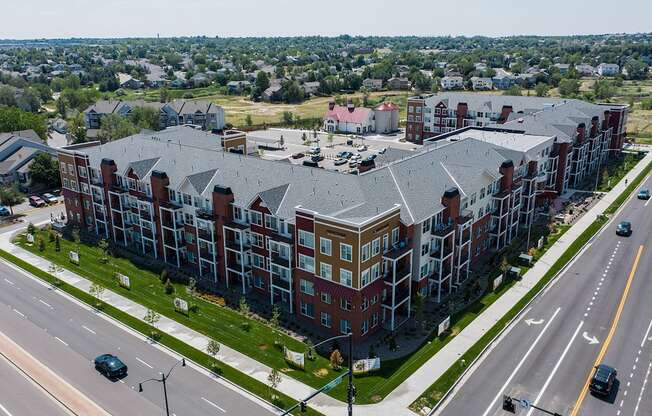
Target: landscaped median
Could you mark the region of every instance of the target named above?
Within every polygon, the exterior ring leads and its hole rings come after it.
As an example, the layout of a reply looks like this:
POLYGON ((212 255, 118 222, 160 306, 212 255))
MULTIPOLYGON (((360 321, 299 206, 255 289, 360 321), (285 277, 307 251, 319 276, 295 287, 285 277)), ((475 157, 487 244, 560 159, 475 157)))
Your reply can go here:
MULTIPOLYGON (((433 408, 441 401, 444 396, 459 379, 467 368, 469 363, 473 363, 484 350, 500 333, 523 309, 592 238, 608 221, 607 215, 602 215, 592 222, 555 262, 534 287, 521 299, 490 329, 423 393, 409 408, 416 412, 420 412, 424 407, 433 408)), ((603 213, 609 215, 615 213, 618 209, 638 187, 652 170, 652 162, 648 164, 625 189, 607 208, 603 213)))
MULTIPOLYGON (((168 334, 162 333, 156 341, 196 363, 219 374, 219 376, 239 386, 265 400, 283 408, 288 408, 298 402, 277 391, 271 389, 263 383, 223 363, 219 363, 219 371, 212 365, 216 362, 214 358, 168 334)), ((3 250, 0 250, 0 257, 14 264, 29 273, 56 287, 83 302, 93 307, 97 306, 98 300, 89 294, 58 279, 54 276, 34 266, 3 250)), ((108 304, 100 301, 102 312, 142 334, 151 334, 155 328, 108 304)), ((309 407, 306 413, 302 413, 298 410, 292 413, 297 414, 318 416, 322 414, 309 407)))

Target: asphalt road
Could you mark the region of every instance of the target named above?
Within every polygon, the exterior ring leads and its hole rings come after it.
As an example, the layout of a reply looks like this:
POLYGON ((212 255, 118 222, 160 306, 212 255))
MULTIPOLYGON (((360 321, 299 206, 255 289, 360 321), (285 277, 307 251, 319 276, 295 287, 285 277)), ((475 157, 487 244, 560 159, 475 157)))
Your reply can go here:
MULTIPOLYGON (((562 415, 583 416, 619 415, 635 416, 652 415, 651 373, 652 365, 652 252, 652 202, 641 201, 633 197, 617 216, 544 294, 534 301, 523 315, 493 347, 436 414, 490 416, 510 414, 502 410, 502 394, 526 400, 537 406, 562 415), (587 392, 588 379, 596 362, 614 366, 619 371, 616 386, 610 397, 602 398, 587 392), (615 236, 615 225, 622 220, 632 221, 634 231, 631 237, 615 236)), ((519 408, 516 414, 533 416, 546 414, 532 408, 519 408)), ((652 180, 647 180, 645 187, 652 187, 652 180)))
MULTIPOLYGON (((65 380, 113 415, 160 415, 165 413, 162 385, 156 382, 146 383, 142 393, 138 393, 138 382, 159 376, 159 371, 166 371, 177 362, 176 357, 119 326, 109 319, 82 306, 18 271, 4 262, 0 262, 0 330, 65 380), (129 375, 120 381, 110 381, 94 370, 92 359, 103 352, 117 354, 129 367, 129 375)), ((212 376, 189 365, 185 367, 176 366, 167 384, 170 413, 180 416, 195 415, 269 415, 273 413, 235 388, 216 381, 212 376)), ((24 391, 20 385, 14 383, 8 391, 14 397, 24 391)), ((57 413, 31 412, 27 409, 12 415, 40 415, 57 413)), ((0 384, 0 404, 3 399, 3 390, 0 384)))
POLYGON ((66 416, 71 415, 45 392, 30 380, 12 364, 3 357, 0 357, 0 416, 7 416, 31 415, 66 416))

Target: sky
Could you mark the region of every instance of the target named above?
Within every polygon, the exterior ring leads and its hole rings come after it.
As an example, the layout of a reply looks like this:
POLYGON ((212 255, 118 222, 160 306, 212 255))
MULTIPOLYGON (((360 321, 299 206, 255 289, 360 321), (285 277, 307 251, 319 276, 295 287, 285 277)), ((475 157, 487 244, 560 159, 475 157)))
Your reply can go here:
POLYGON ((419 36, 462 35, 508 36, 513 35, 555 35, 652 32, 652 0, 547 0, 543 1, 483 0, 194 0, 0 0, 3 17, 0 27, 0 39, 68 38, 73 37, 152 37, 193 36, 198 35, 227 37, 320 35, 335 36, 342 34, 359 35, 415 35, 419 36))

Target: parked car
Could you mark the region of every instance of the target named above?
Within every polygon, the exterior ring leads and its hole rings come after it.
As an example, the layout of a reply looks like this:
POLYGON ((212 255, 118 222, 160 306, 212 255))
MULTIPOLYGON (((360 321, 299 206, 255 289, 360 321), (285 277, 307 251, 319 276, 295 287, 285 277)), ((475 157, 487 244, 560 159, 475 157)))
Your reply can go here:
POLYGON ((377 154, 372 154, 368 156, 367 159, 371 160, 375 160, 377 158, 377 154))
POLYGON ((359 163, 358 160, 353 159, 352 158, 349 162, 348 166, 351 168, 353 168, 357 167, 358 163, 359 163))
POLYGON ((366 151, 368 149, 366 145, 360 145, 356 147, 356 150, 359 152, 366 151))
POLYGON ((650 199, 650 193, 649 189, 645 188, 643 188, 638 192, 637 197, 639 199, 647 200, 650 199))
POLYGON ((378 154, 385 154, 387 149, 388 148, 381 148, 378 152, 378 154))
POLYGON ((320 147, 310 147, 309 151, 307 152, 310 154, 317 154, 321 153, 321 151, 320 147))
POLYGON ((314 167, 319 167, 318 163, 314 161, 310 160, 304 160, 303 162, 303 166, 314 167))
POLYGON ((621 221, 617 226, 616 230, 616 234, 620 236, 630 236, 632 233, 632 227, 631 222, 627 221, 621 221))
POLYGON ((339 166, 343 165, 347 163, 347 159, 345 158, 339 158, 335 160, 334 163, 335 166, 339 166))
POLYGON ((356 153, 357 154, 354 154, 348 159, 356 161, 362 159, 362 156, 360 154, 356 153))
POLYGON ((50 204, 54 204, 58 203, 58 198, 52 194, 50 193, 45 193, 41 195, 41 198, 46 202, 50 204))
POLYGON ((29 197, 29 204, 35 207, 42 207, 46 205, 45 201, 39 197, 35 195, 29 197))
POLYGON ((128 369, 127 365, 122 362, 118 357, 111 354, 102 354, 94 359, 94 364, 96 369, 107 377, 110 378, 118 378, 123 377, 127 375, 128 369))
POLYGON ((352 155, 353 157, 353 153, 348 151, 342 151, 336 154, 338 158, 349 159, 352 155))
POLYGON ((325 159, 324 158, 324 157, 319 154, 313 154, 315 155, 311 156, 311 160, 314 162, 319 162, 325 159))
POLYGON ((291 155, 292 159, 299 159, 304 157, 305 155, 304 153, 298 152, 296 153, 294 153, 291 155))
POLYGON ((0 216, 7 216, 11 214, 11 212, 9 208, 3 205, 0 205, 0 216))
POLYGON ((599 364, 601 365, 596 366, 589 386, 590 391, 596 394, 604 396, 608 396, 611 392, 617 375, 617 370, 612 367, 608 366, 604 364, 599 364))

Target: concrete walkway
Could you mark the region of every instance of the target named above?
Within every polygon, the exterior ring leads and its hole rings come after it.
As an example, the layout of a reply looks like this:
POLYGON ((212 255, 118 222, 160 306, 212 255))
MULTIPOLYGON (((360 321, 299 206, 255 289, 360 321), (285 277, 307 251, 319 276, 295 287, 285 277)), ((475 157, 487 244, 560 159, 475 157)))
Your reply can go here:
MULTIPOLYGON (((437 353, 378 404, 354 406, 356 415, 365 416, 385 415, 400 416, 415 415, 407 407, 421 395, 423 391, 435 381, 464 353, 472 346, 540 280, 554 263, 569 246, 617 197, 627 187, 623 179, 566 232, 513 287, 504 294, 437 353)), ((221 361, 266 384, 270 368, 239 352, 223 345, 217 357, 221 361)), ((207 337, 171 319, 162 316, 157 326, 161 331, 169 334, 204 352, 208 341, 207 337)), ((49 270, 50 262, 11 243, 12 232, 0 234, 0 248, 45 271, 49 270)), ((146 313, 146 308, 107 289, 104 293, 102 300, 131 315, 142 320, 146 313)), ((311 407, 328 416, 339 416, 346 413, 346 408, 344 403, 324 394, 320 394, 310 401, 311 407)), ((314 389, 288 376, 282 375, 282 380, 278 387, 279 391, 298 400, 307 397, 314 389)), ((62 280, 88 293, 91 284, 88 280, 65 269, 57 276, 62 280)), ((652 160, 652 153, 648 153, 625 177, 629 184, 652 160)))

